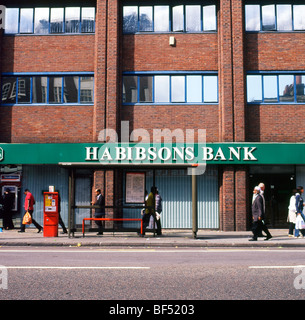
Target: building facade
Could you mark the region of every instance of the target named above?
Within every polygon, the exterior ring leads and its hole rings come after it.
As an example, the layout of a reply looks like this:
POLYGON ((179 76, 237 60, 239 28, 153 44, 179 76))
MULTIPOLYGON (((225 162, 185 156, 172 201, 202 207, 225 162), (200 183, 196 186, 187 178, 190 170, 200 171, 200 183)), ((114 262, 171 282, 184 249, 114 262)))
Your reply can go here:
POLYGON ((198 228, 209 228, 227 231, 248 230, 251 222, 250 211, 252 190, 260 181, 266 184, 266 212, 270 226, 286 227, 289 199, 292 189, 305 183, 305 162, 292 152, 288 161, 282 161, 282 147, 302 145, 305 139, 303 108, 305 99, 305 49, 305 3, 293 1, 249 1, 233 0, 211 1, 130 1, 126 0, 52 1, 4 0, 2 10, 1 51, 1 73, 0 142, 5 154, 1 162, 1 186, 16 187, 16 219, 22 214, 23 189, 29 188, 37 198, 35 220, 42 222, 42 192, 52 185, 61 193, 61 213, 65 223, 73 227, 81 224, 82 218, 91 216, 95 212, 85 207, 90 205, 96 188, 102 188, 110 217, 139 217, 139 209, 128 208, 127 173, 144 173, 145 187, 149 191, 152 184, 157 186, 163 198, 163 228, 192 228, 192 180, 185 167, 165 166, 156 167, 87 165, 76 163, 68 169, 59 163, 44 161, 48 154, 37 160, 26 159, 24 147, 41 145, 43 153, 47 153, 47 145, 54 144, 54 152, 60 154, 55 144, 73 145, 103 143, 113 138, 109 132, 116 133, 119 143, 129 140, 151 142, 155 132, 161 131, 164 143, 166 132, 177 141, 177 128, 185 135, 192 130, 195 144, 201 142, 201 133, 205 131, 205 142, 209 145, 247 146, 258 150, 262 142, 269 152, 273 147, 280 152, 272 162, 260 161, 253 152, 254 161, 229 162, 221 153, 214 154, 212 163, 207 165, 205 173, 197 176, 197 194, 198 228), (71 195, 68 190, 73 177, 74 210, 72 219, 69 213, 71 195), (18 156, 13 162, 5 159, 9 145, 18 156))

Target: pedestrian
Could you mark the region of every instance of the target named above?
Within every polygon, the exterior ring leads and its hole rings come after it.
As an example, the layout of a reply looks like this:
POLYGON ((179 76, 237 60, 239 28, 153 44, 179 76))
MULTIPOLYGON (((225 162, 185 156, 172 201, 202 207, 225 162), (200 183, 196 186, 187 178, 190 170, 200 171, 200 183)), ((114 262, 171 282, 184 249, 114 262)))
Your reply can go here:
POLYGON ((14 225, 12 219, 12 212, 14 205, 15 201, 15 197, 13 193, 11 193, 9 188, 6 188, 4 193, 2 201, 3 207, 3 227, 5 230, 14 229, 14 225))
POLYGON ((266 209, 265 202, 264 192, 265 190, 265 185, 264 183, 260 183, 258 187, 260 188, 260 194, 263 200, 263 211, 262 228, 261 228, 266 234, 266 238, 263 240, 268 240, 272 238, 272 236, 268 229, 266 225, 266 218, 265 207, 266 209))
MULTIPOLYGON (((105 199, 103 195, 102 194, 100 189, 96 189, 95 191, 96 195, 96 201, 91 203, 94 205, 99 207, 97 208, 95 208, 95 218, 105 218, 105 199)), ((103 235, 104 225, 105 227, 105 221, 101 220, 96 220, 96 224, 98 225, 98 231, 97 235, 103 235)))
MULTIPOLYGON (((32 218, 32 222, 38 230, 37 234, 38 233, 40 233, 43 228, 42 227, 42 226, 37 223, 33 218, 33 214, 34 210, 35 200, 32 194, 29 190, 30 189, 25 189, 24 193, 26 197, 25 198, 24 206, 25 212, 29 212, 32 218)), ((25 232, 25 224, 22 223, 21 228, 21 230, 17 232, 25 232)))
POLYGON ((145 212, 142 217, 143 227, 143 231, 142 235, 145 235, 145 231, 144 231, 147 227, 149 225, 150 217, 153 215, 155 206, 154 207, 155 192, 155 188, 153 185, 151 188, 151 191, 148 196, 146 201, 145 202, 145 212))
POLYGON ((67 230, 63 221, 61 217, 61 213, 60 215, 61 209, 61 199, 59 193, 58 194, 58 210, 59 220, 59 224, 62 228, 63 229, 62 234, 67 234, 67 230))
POLYGON ((158 235, 162 235, 161 226, 161 221, 162 203, 162 198, 159 192, 158 188, 156 188, 155 195, 155 199, 156 207, 155 205, 156 216, 157 234, 158 235))
POLYGON ((293 232, 295 228, 296 220, 296 209, 295 205, 296 201, 296 194, 297 190, 293 188, 292 195, 290 198, 290 200, 288 210, 288 214, 287 221, 289 224, 289 228, 288 235, 289 237, 293 237, 293 232))
MULTIPOLYGON (((302 197, 302 195, 304 191, 303 186, 298 186, 297 189, 295 200, 295 205, 297 217, 297 220, 299 220, 298 217, 299 215, 305 222, 305 218, 303 213, 304 201, 302 197)), ((297 238, 300 236, 298 231, 303 229, 299 229, 300 225, 299 225, 296 220, 295 231, 295 237, 297 238)), ((304 236, 303 232, 301 231, 302 235, 304 236)))
POLYGON ((263 199, 261 195, 260 194, 260 189, 257 185, 253 190, 253 194, 252 211, 252 229, 253 237, 248 241, 257 241, 257 238, 260 233, 262 229, 262 223, 261 223, 263 216, 263 199))

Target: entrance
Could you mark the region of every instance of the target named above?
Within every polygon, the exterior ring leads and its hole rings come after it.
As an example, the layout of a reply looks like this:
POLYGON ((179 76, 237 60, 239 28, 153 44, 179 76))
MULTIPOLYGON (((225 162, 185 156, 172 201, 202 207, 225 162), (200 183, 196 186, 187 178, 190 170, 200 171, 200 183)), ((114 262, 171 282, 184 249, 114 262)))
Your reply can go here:
POLYGON ((262 182, 265 184, 265 191, 264 193, 266 210, 265 211, 266 216, 265 218, 267 226, 274 228, 288 228, 287 218, 288 212, 289 201, 292 194, 292 190, 296 187, 296 183, 295 179, 294 168, 289 167, 284 167, 283 170, 279 170, 275 174, 273 166, 270 171, 269 167, 269 172, 263 173, 257 171, 265 171, 263 167, 259 170, 250 170, 254 173, 250 173, 249 185, 251 194, 250 195, 252 198, 252 192, 255 186, 262 182))

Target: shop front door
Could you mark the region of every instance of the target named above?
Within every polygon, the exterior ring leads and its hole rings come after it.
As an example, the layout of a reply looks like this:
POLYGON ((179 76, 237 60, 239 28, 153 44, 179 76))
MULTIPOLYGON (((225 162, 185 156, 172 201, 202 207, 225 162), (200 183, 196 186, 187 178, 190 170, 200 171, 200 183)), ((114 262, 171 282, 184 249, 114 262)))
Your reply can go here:
POLYGON ((265 193, 264 191, 266 211, 265 209, 266 216, 265 219, 268 227, 277 228, 288 228, 287 218, 288 212, 289 200, 292 194, 292 190, 296 187, 295 182, 294 174, 286 173, 269 174, 263 173, 265 174, 250 174, 250 193, 252 198, 252 192, 255 186, 262 182, 265 184, 265 193))

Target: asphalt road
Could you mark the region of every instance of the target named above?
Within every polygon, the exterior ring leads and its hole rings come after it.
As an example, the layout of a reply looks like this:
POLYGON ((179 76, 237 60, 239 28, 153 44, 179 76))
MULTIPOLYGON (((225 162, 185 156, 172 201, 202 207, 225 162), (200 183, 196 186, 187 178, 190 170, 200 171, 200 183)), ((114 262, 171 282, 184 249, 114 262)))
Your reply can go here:
POLYGON ((118 300, 127 301, 154 300, 182 300, 190 303, 194 300, 303 300, 305 296, 305 250, 301 249, 166 249, 120 249, 122 250, 91 248, 24 248, 2 247, 0 251, 0 277, 2 281, 0 285, 0 300, 118 300))

